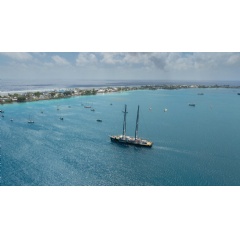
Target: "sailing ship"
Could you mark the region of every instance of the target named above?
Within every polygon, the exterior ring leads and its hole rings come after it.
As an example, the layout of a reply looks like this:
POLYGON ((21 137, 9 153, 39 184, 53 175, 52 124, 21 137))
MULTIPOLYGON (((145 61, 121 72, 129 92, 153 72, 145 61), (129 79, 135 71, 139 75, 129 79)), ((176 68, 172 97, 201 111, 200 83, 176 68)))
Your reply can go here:
POLYGON ((154 143, 145 139, 142 139, 138 137, 138 133, 139 117, 139 106, 138 106, 136 122, 135 135, 135 137, 131 137, 126 135, 126 114, 128 113, 127 110, 127 105, 125 105, 125 110, 123 111, 124 115, 123 127, 123 131, 122 135, 110 136, 111 141, 114 142, 122 144, 126 144, 131 145, 142 147, 152 147, 153 144, 154 143))

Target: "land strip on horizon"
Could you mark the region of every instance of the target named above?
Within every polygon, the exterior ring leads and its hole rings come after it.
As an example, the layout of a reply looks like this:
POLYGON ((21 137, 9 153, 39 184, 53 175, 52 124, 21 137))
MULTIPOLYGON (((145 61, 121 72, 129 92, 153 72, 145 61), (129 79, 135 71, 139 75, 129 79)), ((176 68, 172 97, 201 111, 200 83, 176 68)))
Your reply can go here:
POLYGON ((134 86, 112 87, 104 87, 97 89, 94 88, 90 89, 82 89, 78 88, 70 89, 64 89, 49 91, 32 91, 21 93, 8 93, 5 95, 0 93, 0 104, 20 103, 36 101, 43 100, 47 100, 67 98, 75 96, 91 95, 95 95, 101 93, 106 93, 119 92, 137 90, 153 90, 164 89, 168 90, 187 89, 200 88, 198 89, 211 88, 227 88, 240 89, 240 86, 220 85, 215 84, 213 85, 175 85, 167 85, 152 85, 134 86))

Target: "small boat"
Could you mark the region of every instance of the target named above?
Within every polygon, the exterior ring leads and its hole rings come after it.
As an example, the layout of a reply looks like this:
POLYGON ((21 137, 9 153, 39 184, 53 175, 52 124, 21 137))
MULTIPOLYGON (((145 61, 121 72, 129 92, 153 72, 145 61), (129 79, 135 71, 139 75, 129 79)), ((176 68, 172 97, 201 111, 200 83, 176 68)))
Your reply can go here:
POLYGON ((59 117, 60 120, 63 120, 63 117, 59 117))
POLYGON ((145 139, 142 139, 138 137, 138 133, 139 117, 139 105, 138 107, 136 123, 135 133, 135 137, 131 137, 126 135, 126 114, 128 113, 127 110, 127 105, 125 105, 124 117, 123 128, 123 133, 122 135, 118 135, 110 136, 111 141, 114 142, 127 145, 131 145, 141 147, 146 147, 151 148, 153 144, 154 143, 145 139))
POLYGON ((167 112, 167 108, 166 109, 165 107, 164 112, 167 112))
POLYGON ((13 119, 10 119, 10 121, 13 121, 13 119))
POLYGON ((4 111, 2 110, 0 110, 0 113, 4 113, 4 111))
POLYGON ((204 95, 204 93, 198 93, 198 95, 204 95))
POLYGON ((101 119, 97 119, 97 122, 102 122, 102 120, 101 119))
POLYGON ((84 105, 84 108, 92 108, 92 103, 88 102, 87 101, 84 105))
POLYGON ((91 111, 95 111, 95 109, 91 109, 91 111))
POLYGON ((236 93, 239 95, 240 95, 240 93, 236 93))
POLYGON ((191 106, 195 107, 195 104, 193 103, 189 103, 189 106, 191 106))
POLYGON ((32 124, 33 123, 34 123, 33 119, 31 119, 30 115, 29 118, 28 123, 32 124))

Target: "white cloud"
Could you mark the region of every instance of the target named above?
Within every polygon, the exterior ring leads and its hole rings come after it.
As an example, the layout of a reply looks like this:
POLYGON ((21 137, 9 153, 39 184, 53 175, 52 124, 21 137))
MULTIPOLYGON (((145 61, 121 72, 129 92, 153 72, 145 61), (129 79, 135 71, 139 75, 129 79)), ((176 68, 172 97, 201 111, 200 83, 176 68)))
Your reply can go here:
POLYGON ((225 67, 231 64, 235 64, 240 61, 240 54, 238 53, 206 53, 200 52, 198 53, 164 53, 166 54, 158 53, 150 53, 150 59, 154 64, 155 67, 169 71, 174 70, 179 70, 177 71, 185 70, 183 71, 188 70, 215 69, 219 67, 225 67))
POLYGON ((149 69, 154 68, 162 70, 177 69, 179 70, 184 69, 192 68, 193 66, 193 59, 188 58, 186 57, 182 57, 181 53, 176 53, 156 52, 152 53, 144 52, 132 52, 128 53, 101 53, 102 58, 101 63, 103 63, 109 65, 119 65, 137 68, 144 68, 149 69))
POLYGON ((149 70, 154 69, 169 72, 173 70, 175 71, 200 70, 206 69, 204 70, 214 69, 218 67, 228 66, 240 62, 240 53, 205 53, 201 52, 197 53, 163 52, 140 52, 120 53, 107 52, 103 53, 96 55, 92 53, 80 53, 76 61, 77 65, 97 65, 104 68, 104 66, 115 67, 123 67, 145 69, 149 70))
POLYGON ((70 63, 64 58, 57 55, 53 56, 52 55, 52 60, 58 65, 70 65, 70 63))
POLYGON ((12 59, 19 61, 28 61, 33 59, 32 55, 28 53, 20 52, 3 52, 1 53, 0 54, 1 54, 6 56, 12 59))
POLYGON ((233 65, 237 63, 240 63, 240 55, 239 54, 236 54, 232 55, 228 58, 227 63, 231 65, 233 65))
POLYGON ((239 75, 240 69, 240 53, 218 52, 219 53, 209 52, 196 52, 192 53, 172 52, 119 52, 115 53, 109 52, 104 53, 96 52, 90 53, 86 52, 77 54, 67 54, 53 53, 33 53, 1 53, 0 59, 2 64, 1 69, 2 76, 7 77, 11 75, 12 78, 21 76, 23 78, 30 71, 33 77, 37 76, 39 77, 48 75, 52 77, 63 77, 64 74, 70 77, 75 78, 80 76, 87 79, 111 78, 134 79, 142 78, 151 79, 162 78, 166 79, 170 78, 175 79, 179 78, 184 79, 185 77, 194 78, 200 77, 211 78, 223 78, 223 75, 232 75, 234 80, 239 75), (70 63, 75 61, 75 65, 70 63), (4 66, 6 70, 3 72, 4 66), (69 66, 67 67, 60 67, 62 66, 69 66))
MULTIPOLYGON (((105 66, 112 67, 123 67, 145 69, 153 69, 165 71, 177 70, 178 71, 210 69, 215 69, 219 67, 229 67, 233 65, 240 64, 240 53, 218 52, 219 53, 205 52, 184 53, 176 52, 134 52, 126 53, 119 52, 115 53, 111 52, 99 53, 86 53, 79 53, 75 61, 77 66, 96 66, 104 69, 105 66)), ((26 62, 31 61, 31 63, 40 64, 46 57, 48 53, 19 53, 15 52, 9 53, 5 52, 0 54, 4 55, 18 62, 26 62)), ((58 55, 51 56, 52 62, 51 64, 60 65, 70 65, 70 62, 65 59, 65 58, 58 55)), ((46 61, 42 63, 45 65, 46 61)))
POLYGON ((76 65, 80 66, 83 65, 92 64, 96 64, 98 61, 97 56, 96 58, 95 54, 91 53, 79 53, 77 58, 76 61, 76 65))
POLYGON ((101 63, 112 65, 118 64, 122 64, 123 62, 123 57, 125 54, 126 53, 121 53, 103 52, 105 53, 101 53, 101 58, 102 56, 101 63))
POLYGON ((132 52, 128 53, 124 53, 124 55, 123 62, 129 64, 133 64, 140 65, 138 64, 146 65, 146 66, 150 64, 150 60, 149 55, 151 54, 147 53, 137 53, 132 52))
POLYGON ((101 58, 101 63, 108 65, 123 65, 123 64, 131 66, 138 65, 147 65, 150 63, 149 56, 150 53, 128 52, 130 53, 118 53, 106 52, 100 54, 102 59, 101 58))

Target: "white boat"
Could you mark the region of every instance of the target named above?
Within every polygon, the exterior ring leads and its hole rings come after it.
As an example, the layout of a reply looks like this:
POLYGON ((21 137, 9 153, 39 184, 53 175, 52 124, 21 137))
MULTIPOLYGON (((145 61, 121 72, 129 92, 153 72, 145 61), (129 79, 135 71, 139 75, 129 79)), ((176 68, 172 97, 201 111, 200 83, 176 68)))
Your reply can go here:
POLYGON ((31 119, 30 115, 29 118, 28 123, 32 124, 33 123, 34 123, 33 119, 31 119))

